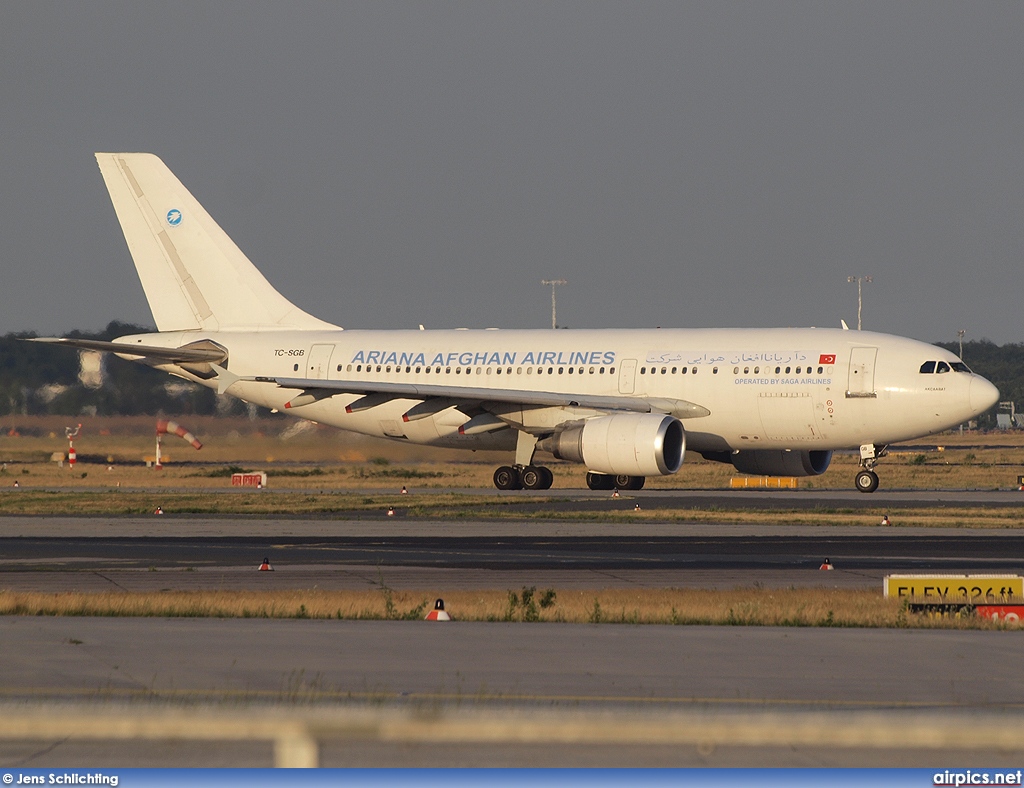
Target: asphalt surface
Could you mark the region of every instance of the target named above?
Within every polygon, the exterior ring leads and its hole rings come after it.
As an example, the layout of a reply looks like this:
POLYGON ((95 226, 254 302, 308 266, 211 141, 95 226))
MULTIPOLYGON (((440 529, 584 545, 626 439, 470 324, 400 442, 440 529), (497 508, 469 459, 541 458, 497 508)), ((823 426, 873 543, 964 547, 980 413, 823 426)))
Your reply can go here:
MULTIPOLYGON (((1024 706, 1019 657, 1021 632, 591 625, 263 620, 49 618, 0 616, 0 698, 19 703, 68 701, 191 704, 395 704, 427 709, 476 704, 500 708, 677 709, 939 710, 943 714, 1005 713, 1015 725, 1024 706)), ((872 515, 863 526, 781 526, 642 523, 354 521, 322 518, 196 518, 170 515, 146 518, 0 517, 0 589, 62 591, 216 588, 366 588, 381 584, 411 589, 555 587, 762 587, 799 585, 879 588, 883 574, 900 571, 1021 571, 1024 560, 1024 529, 999 530, 880 528, 872 515), (826 555, 837 568, 827 573, 816 569, 826 555), (276 571, 256 571, 266 555, 276 571)), ((864 751, 664 748, 639 746, 455 746, 440 753, 430 746, 324 743, 324 765, 931 765, 1014 764, 1018 753, 864 751)), ((0 765, 172 765, 187 752, 175 743, 131 747, 126 744, 42 741, 0 743, 0 765)), ((198 744, 187 749, 190 764, 261 765, 270 761, 266 746, 198 744)))
MULTIPOLYGON (((408 708, 427 715, 449 708, 575 709, 622 713, 692 710, 734 713, 770 710, 793 712, 928 711, 962 716, 966 726, 975 713, 1003 714, 1014 727, 1024 706, 1024 685, 1019 680, 1020 633, 739 627, 707 627, 268 620, 54 618, 0 617, 4 659, 0 699, 17 703, 78 701, 184 705, 211 703, 259 712, 265 704, 352 704, 408 708)), ((404 745, 326 743, 323 765, 919 765, 953 764, 1020 765, 1017 752, 962 753, 775 748, 726 748, 714 753, 692 748, 629 746, 404 745)), ((0 744, 0 765, 13 766, 175 764, 168 759, 182 756, 189 765, 268 765, 268 748, 200 745, 188 752, 174 742, 134 746, 60 740, 0 744)))

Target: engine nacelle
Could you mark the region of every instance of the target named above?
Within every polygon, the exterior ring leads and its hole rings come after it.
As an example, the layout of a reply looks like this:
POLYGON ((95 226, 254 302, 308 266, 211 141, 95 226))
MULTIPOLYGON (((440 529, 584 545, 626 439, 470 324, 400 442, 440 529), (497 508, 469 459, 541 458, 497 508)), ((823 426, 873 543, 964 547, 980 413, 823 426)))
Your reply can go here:
POLYGON ((729 455, 729 460, 739 472, 756 475, 804 477, 822 475, 830 465, 832 454, 831 450, 802 451, 766 450, 741 451, 729 455))
POLYGON ((540 442, 537 447, 550 452, 557 458, 585 464, 590 470, 605 474, 639 476, 668 475, 679 471, 685 452, 685 432, 679 420, 668 415, 625 413, 618 413, 612 415, 597 417, 572 426, 540 442))

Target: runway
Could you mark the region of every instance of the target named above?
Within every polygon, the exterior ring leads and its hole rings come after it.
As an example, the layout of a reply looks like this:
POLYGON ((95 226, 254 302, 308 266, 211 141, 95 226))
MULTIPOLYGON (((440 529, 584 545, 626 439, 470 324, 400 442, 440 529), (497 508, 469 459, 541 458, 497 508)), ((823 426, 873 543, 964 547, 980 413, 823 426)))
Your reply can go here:
POLYGON ((988 530, 838 526, 786 526, 516 521, 374 521, 313 518, 211 518, 169 515, 145 518, 0 517, 0 588, 15 590, 143 590, 217 588, 283 588, 362 589, 378 584, 383 576, 390 587, 404 589, 518 588, 525 583, 561 588, 644 587, 711 587, 815 585, 880 587, 884 574, 911 571, 992 573, 1024 571, 1024 529, 988 530), (253 571, 266 556, 275 568, 273 575, 253 571), (817 569, 826 556, 837 569, 824 577, 817 569))
MULTIPOLYGON (((5 659, 0 700, 148 704, 384 704, 436 710, 451 708, 588 708, 615 714, 643 709, 847 711, 856 710, 940 710, 943 715, 1004 714, 1016 726, 1024 701, 1019 669, 1020 632, 734 627, 265 620, 54 618, 0 617, 5 659)), ((50 591, 156 591, 172 589, 362 589, 387 586, 410 590, 554 588, 774 587, 807 586, 878 588, 885 573, 909 570, 995 572, 1024 570, 1024 528, 993 530, 633 522, 376 520, 165 516, 159 517, 0 517, 0 589, 50 591), (271 558, 275 572, 255 571, 263 557, 271 558), (834 572, 816 569, 824 555, 833 559, 834 572)), ((442 758, 431 748, 334 743, 323 747, 324 765, 935 765, 935 752, 722 748, 714 752, 654 746, 454 746, 442 758)), ((0 746, 0 764, 172 764, 183 755, 179 744, 148 747, 44 741, 0 746)), ((197 745, 188 749, 190 761, 230 766, 261 764, 270 757, 265 747, 197 745)), ((1018 763, 1018 753, 943 753, 945 765, 1018 763)))

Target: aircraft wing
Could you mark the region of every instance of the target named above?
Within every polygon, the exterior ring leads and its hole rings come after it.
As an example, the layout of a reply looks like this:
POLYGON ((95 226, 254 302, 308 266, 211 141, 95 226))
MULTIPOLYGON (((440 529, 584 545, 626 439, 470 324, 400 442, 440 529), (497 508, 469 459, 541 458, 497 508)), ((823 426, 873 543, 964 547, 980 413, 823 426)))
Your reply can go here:
POLYGON ((222 362, 227 358, 227 351, 207 343, 203 346, 193 346, 187 345, 175 348, 111 342, 96 340, 69 338, 42 337, 29 339, 29 341, 67 346, 90 350, 157 359, 170 362, 198 363, 205 362, 217 363, 222 362))
POLYGON ((470 403, 493 402, 535 406, 574 407, 641 412, 662 412, 681 418, 693 418, 711 415, 708 409, 694 403, 676 399, 599 395, 478 387, 427 384, 275 377, 256 377, 243 379, 274 383, 283 388, 298 389, 303 391, 288 404, 292 407, 297 407, 337 393, 368 395, 382 395, 386 399, 400 398, 433 399, 438 398, 450 400, 454 403, 470 403))

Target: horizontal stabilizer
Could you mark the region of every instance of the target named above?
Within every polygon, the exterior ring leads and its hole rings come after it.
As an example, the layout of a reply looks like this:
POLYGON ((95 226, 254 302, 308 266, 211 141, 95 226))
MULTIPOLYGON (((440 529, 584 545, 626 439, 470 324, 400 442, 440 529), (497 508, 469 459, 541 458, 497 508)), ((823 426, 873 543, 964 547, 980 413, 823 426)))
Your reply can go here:
POLYGON ((206 342, 204 347, 193 347, 188 345, 172 348, 84 339, 43 337, 29 339, 28 341, 67 346, 102 352, 107 352, 144 358, 151 358, 174 363, 178 362, 191 363, 221 363, 227 358, 227 351, 221 348, 211 347, 212 343, 206 342))

